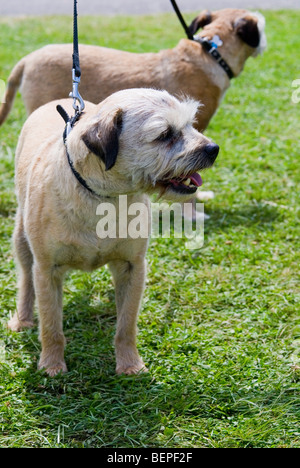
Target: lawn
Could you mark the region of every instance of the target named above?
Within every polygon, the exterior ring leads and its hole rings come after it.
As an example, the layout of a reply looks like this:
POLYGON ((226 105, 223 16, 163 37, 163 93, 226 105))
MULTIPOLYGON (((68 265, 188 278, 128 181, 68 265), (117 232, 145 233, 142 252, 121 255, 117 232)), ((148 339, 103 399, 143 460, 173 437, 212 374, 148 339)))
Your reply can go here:
MULTIPOLYGON (((109 271, 105 268, 91 274, 74 272, 66 279, 64 291, 64 327, 67 340, 66 357, 69 373, 52 379, 36 369, 40 348, 37 328, 17 334, 6 331, 6 322, 16 305, 16 274, 11 242, 16 206, 14 191, 14 153, 19 132, 26 117, 20 94, 7 123, 0 129, 0 295, 0 447, 108 447, 291 448, 300 447, 300 330, 299 307, 299 174, 300 106, 292 103, 292 82, 300 77, 300 63, 296 59, 300 46, 300 11, 265 12, 269 48, 263 57, 248 60, 244 72, 232 85, 206 133, 222 147, 215 167, 204 174, 204 190, 214 190, 215 198, 204 206, 210 218, 205 224, 205 244, 200 250, 185 250, 185 239, 152 239, 148 254, 149 269, 147 287, 139 320, 139 349, 150 370, 149 374, 132 377, 116 376, 113 343, 115 320, 114 292, 109 271)), ((147 17, 113 18, 89 17, 80 18, 80 41, 140 52, 153 51, 174 46, 184 34, 174 14, 147 17)), ((67 17, 52 17, 45 19, 0 19, 0 78, 6 80, 13 65, 24 55, 48 43, 71 42, 72 20, 67 17)))

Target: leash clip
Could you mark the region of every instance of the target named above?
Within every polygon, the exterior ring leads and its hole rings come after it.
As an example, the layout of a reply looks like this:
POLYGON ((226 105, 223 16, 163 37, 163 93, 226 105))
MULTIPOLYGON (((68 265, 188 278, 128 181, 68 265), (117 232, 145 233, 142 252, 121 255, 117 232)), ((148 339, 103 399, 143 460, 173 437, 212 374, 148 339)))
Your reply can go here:
POLYGON ((80 82, 81 78, 76 76, 75 68, 73 68, 72 73, 73 84, 72 91, 69 96, 74 99, 73 103, 73 107, 76 112, 80 114, 82 113, 85 107, 85 105, 83 99, 80 94, 78 89, 80 82))

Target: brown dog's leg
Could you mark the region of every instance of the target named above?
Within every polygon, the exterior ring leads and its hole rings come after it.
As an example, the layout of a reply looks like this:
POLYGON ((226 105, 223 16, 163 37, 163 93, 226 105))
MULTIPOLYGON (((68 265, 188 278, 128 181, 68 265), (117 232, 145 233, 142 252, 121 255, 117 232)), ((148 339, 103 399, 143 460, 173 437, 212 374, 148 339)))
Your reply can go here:
POLYGON ((29 328, 33 326, 33 310, 35 297, 32 274, 33 257, 27 240, 24 232, 22 215, 18 212, 16 220, 16 224, 14 232, 14 244, 16 253, 17 261, 19 265, 19 282, 18 287, 19 289, 17 305, 17 311, 8 323, 8 328, 14 331, 19 331, 24 328, 29 328))
POLYGON ((64 359, 64 352, 65 340, 63 332, 62 315, 62 296, 63 276, 53 268, 36 263, 33 268, 34 274, 34 282, 39 311, 40 327, 40 338, 42 345, 42 351, 38 367, 40 369, 44 368, 50 376, 54 376, 60 372, 66 372, 67 368, 64 359))
POLYGON ((137 318, 144 289, 146 267, 144 259, 139 262, 134 264, 124 261, 114 261, 109 264, 111 270, 114 278, 117 310, 117 327, 115 339, 116 359, 116 372, 119 374, 135 374, 141 371, 147 371, 146 367, 138 353, 136 345, 137 323, 137 318))

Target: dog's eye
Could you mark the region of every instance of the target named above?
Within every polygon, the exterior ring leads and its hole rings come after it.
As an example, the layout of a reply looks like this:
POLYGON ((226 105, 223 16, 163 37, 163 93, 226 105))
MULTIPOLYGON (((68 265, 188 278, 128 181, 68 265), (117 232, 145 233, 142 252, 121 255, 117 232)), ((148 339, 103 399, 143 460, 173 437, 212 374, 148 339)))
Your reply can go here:
POLYGON ((168 127, 156 140, 156 141, 165 142, 173 138, 174 136, 174 129, 172 127, 168 127))

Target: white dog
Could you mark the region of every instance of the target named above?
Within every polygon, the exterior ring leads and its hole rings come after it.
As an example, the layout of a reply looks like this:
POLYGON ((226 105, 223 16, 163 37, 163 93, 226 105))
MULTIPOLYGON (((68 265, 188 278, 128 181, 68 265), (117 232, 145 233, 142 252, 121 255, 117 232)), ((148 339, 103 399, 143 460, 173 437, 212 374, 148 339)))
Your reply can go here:
POLYGON ((120 195, 128 195, 128 203, 143 202, 147 208, 145 222, 149 221, 149 201, 147 194, 160 191, 165 197, 182 201, 190 198, 201 182, 197 172, 212 165, 220 148, 197 131, 192 125, 199 105, 191 100, 180 102, 165 91, 156 91, 149 89, 133 89, 116 93, 98 105, 87 103, 86 111, 69 135, 65 146, 62 138, 63 122, 56 111, 56 105, 61 104, 69 111, 71 107, 69 100, 53 102, 40 108, 29 117, 23 128, 19 141, 16 158, 16 181, 19 206, 17 215, 14 239, 20 271, 19 294, 17 312, 8 324, 11 329, 16 330, 33 325, 33 303, 36 295, 39 312, 42 349, 39 368, 44 368, 51 377, 67 369, 64 359, 64 337, 62 325, 62 288, 64 275, 68 269, 92 270, 108 263, 114 278, 117 312, 116 350, 117 372, 129 374, 138 372, 146 368, 136 349, 136 322, 144 287, 146 270, 145 261, 148 239, 116 238, 99 239, 96 232, 98 218, 96 212, 100 203, 109 202, 115 205, 117 221, 122 214, 118 210, 118 199, 120 195))

